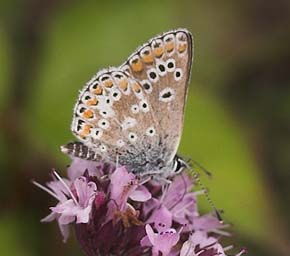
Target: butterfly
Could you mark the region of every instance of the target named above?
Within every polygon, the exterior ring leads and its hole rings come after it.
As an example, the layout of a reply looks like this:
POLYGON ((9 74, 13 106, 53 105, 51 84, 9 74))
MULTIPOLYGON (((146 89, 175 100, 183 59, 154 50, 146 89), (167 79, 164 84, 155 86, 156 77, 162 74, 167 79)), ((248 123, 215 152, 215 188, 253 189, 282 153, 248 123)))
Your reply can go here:
POLYGON ((193 46, 191 33, 185 29, 176 29, 155 37, 140 47, 119 67, 112 67, 99 71, 84 87, 81 92, 74 108, 71 129, 79 142, 71 142, 61 147, 62 151, 71 156, 94 161, 104 161, 124 165, 133 173, 141 176, 146 175, 158 175, 167 177, 179 172, 187 166, 186 162, 176 154, 180 141, 183 127, 184 113, 193 56, 193 46))

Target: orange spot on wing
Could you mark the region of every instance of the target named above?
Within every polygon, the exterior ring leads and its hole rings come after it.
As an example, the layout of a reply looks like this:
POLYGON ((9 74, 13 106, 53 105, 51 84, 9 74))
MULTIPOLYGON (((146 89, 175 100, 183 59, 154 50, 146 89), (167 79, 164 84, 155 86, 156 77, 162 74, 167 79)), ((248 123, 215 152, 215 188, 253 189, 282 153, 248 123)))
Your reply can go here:
POLYGON ((131 67, 134 72, 139 72, 143 70, 143 65, 140 59, 136 59, 138 60, 132 62, 131 65, 131 67))
POLYGON ((181 53, 185 52, 186 48, 187 48, 187 44, 186 43, 182 43, 178 45, 178 52, 181 53))
POLYGON ((93 118, 94 114, 92 110, 88 109, 84 111, 83 116, 84 118, 88 119, 93 118))
POLYGON ((141 86, 136 82, 135 81, 132 85, 132 88, 134 92, 139 93, 141 92, 141 86))
POLYGON ((80 136, 84 138, 89 135, 91 130, 92 126, 88 124, 84 125, 84 126, 80 134, 80 136))
POLYGON ((164 51, 165 50, 161 47, 158 47, 153 50, 155 51, 153 51, 155 56, 157 57, 161 57, 164 51))
POLYGON ((96 89, 94 91, 95 94, 98 95, 102 95, 103 91, 103 89, 101 85, 98 85, 96 89))
POLYGON ((88 106, 96 106, 98 104, 98 100, 95 98, 88 100, 87 103, 88 106))
POLYGON ((143 58, 143 60, 146 64, 150 64, 153 63, 153 59, 154 61, 152 54, 150 53, 148 54, 143 56, 142 60, 143 58))
POLYGON ((110 88, 113 86, 113 81, 110 79, 106 80, 104 82, 105 87, 110 88))
POLYGON ((174 42, 172 41, 168 42, 167 42, 165 46, 167 52, 171 52, 174 48, 174 42))
POLYGON ((128 87, 128 80, 125 78, 123 78, 119 83, 119 87, 124 91, 126 91, 128 87))

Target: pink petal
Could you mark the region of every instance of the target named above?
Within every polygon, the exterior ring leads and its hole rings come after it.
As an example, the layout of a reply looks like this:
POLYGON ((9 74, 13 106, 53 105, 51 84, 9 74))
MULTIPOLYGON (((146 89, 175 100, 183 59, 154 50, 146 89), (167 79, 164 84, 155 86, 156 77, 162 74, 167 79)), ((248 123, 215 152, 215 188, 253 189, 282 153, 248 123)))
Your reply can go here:
POLYGON ((204 247, 217 242, 217 239, 212 237, 208 237, 207 233, 202 231, 195 231, 190 237, 190 241, 191 241, 196 244, 200 244, 201 247, 204 247))
POLYGON ((53 212, 63 214, 70 215, 74 215, 76 212, 76 206, 73 200, 71 199, 68 200, 62 203, 56 204, 58 205, 54 207, 50 207, 50 208, 53 212))
POLYGON ((78 198, 78 201, 81 207, 86 207, 88 204, 88 202, 92 196, 94 196, 97 190, 97 187, 95 183, 93 182, 87 182, 86 178, 84 177, 80 177, 74 181, 74 187, 75 187, 78 198))
POLYGON ((164 255, 168 255, 171 249, 174 245, 176 245, 180 238, 179 233, 177 233, 175 229, 170 229, 166 231, 161 233, 156 237, 155 241, 155 245, 154 245, 159 252, 160 250, 163 254, 164 255))
POLYGON ((151 198, 150 200, 146 201, 143 205, 143 214, 147 217, 148 214, 152 211, 154 210, 152 209, 159 207, 161 204, 161 202, 155 198, 151 198))
POLYGON ((75 221, 75 217, 74 216, 64 215, 60 215, 60 217, 58 219, 58 223, 61 225, 66 225, 75 221))
POLYGON ((131 199, 134 201, 142 202, 149 201, 147 200, 151 199, 151 194, 145 186, 139 186, 138 188, 131 193, 130 198, 131 199))
POLYGON ((152 246, 152 245, 147 235, 141 239, 140 243, 142 247, 148 246, 152 246))
POLYGON ((110 198, 115 201, 115 202, 120 208, 120 210, 124 210, 123 208, 127 201, 129 195, 136 189, 137 185, 137 181, 134 174, 132 173, 128 173, 128 172, 125 167, 120 167, 115 170, 111 177, 111 184, 110 188, 111 192, 110 194, 110 198))
POLYGON ((194 249, 195 251, 195 247, 191 242, 187 241, 185 242, 184 242, 180 252, 180 256, 183 256, 196 255, 194 249))
POLYGON ((41 222, 50 222, 55 220, 56 219, 57 219, 58 214, 54 212, 51 212, 51 213, 42 219, 41 218, 41 222))
POLYGON ((85 160, 80 158, 74 157, 73 156, 71 165, 68 168, 68 176, 70 180, 74 180, 81 176, 83 176, 86 170, 87 170, 90 176, 97 176, 98 170, 99 168, 100 170, 100 163, 98 163, 94 161, 85 160))
POLYGON ((223 226, 223 225, 216 217, 211 215, 212 214, 206 214, 208 215, 198 216, 200 217, 195 217, 192 225, 192 229, 196 230, 200 230, 209 231, 215 229, 222 228, 223 226))
POLYGON ((87 207, 84 209, 79 209, 79 210, 76 216, 77 218, 76 224, 77 223, 88 223, 89 221, 91 211, 92 207, 92 202, 90 202, 88 207, 87 207))
MULTIPOLYGON (((57 196, 60 200, 61 202, 67 200, 67 197, 65 197, 69 194, 68 192, 64 186, 63 183, 58 180, 53 180, 55 181, 48 182, 46 183, 47 187, 51 189, 57 196)), ((69 187, 71 183, 70 181, 64 178, 63 177, 63 182, 65 182, 68 186, 69 187)))
POLYGON ((154 227, 159 231, 157 232, 161 232, 165 230, 166 230, 171 227, 172 223, 172 215, 171 213, 165 206, 161 205, 160 207, 155 210, 147 221, 147 223, 154 223, 154 227))
POLYGON ((159 250, 164 256, 165 256, 169 254, 171 249, 174 245, 176 245, 179 240, 179 233, 177 233, 175 229, 167 229, 166 231, 158 233, 154 233, 153 229, 152 228, 148 223, 145 227, 146 233, 148 235, 141 240, 141 245, 146 246, 148 246, 148 242, 150 242, 153 247, 152 250, 153 255, 158 255, 159 250))
POLYGON ((148 223, 145 227, 146 233, 149 240, 152 245, 155 245, 155 236, 156 236, 152 228, 148 223))
POLYGON ((59 228, 61 233, 63 237, 63 242, 66 242, 69 236, 69 226, 67 225, 61 225, 58 221, 59 228))

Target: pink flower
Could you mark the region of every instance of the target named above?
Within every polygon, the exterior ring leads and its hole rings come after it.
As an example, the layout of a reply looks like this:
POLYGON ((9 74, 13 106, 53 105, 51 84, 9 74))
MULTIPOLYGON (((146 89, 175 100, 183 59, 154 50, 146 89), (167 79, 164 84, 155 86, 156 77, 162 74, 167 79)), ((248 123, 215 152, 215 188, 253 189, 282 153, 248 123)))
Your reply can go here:
POLYGON ((107 220, 111 220, 114 216, 114 212, 119 211, 124 213, 129 205, 128 202, 129 197, 132 201, 143 202, 150 200, 151 196, 150 192, 148 191, 146 187, 138 185, 138 181, 133 173, 129 173, 125 167, 120 167, 115 170, 111 176, 110 191, 110 200, 108 207, 107 220))
MULTIPOLYGON (((61 181, 55 180, 46 183, 47 187, 47 188, 43 186, 36 182, 32 182, 36 185, 47 192, 54 197, 60 202, 65 202, 69 193, 68 192, 64 187, 63 182, 64 182, 68 187, 70 183, 68 180, 64 179, 61 181)), ((41 218, 41 222, 50 222, 54 220, 57 220, 60 231, 63 237, 63 240, 65 243, 68 238, 69 234, 69 226, 58 221, 60 216, 61 215, 55 212, 51 212, 49 215, 42 219, 41 218)))
MULTIPOLYGON (((195 231, 183 245, 180 252, 180 256, 226 256, 225 252, 223 248, 216 238, 212 237, 209 237, 207 233, 205 232, 199 231, 195 231)), ((246 252, 245 248, 239 252, 236 256, 240 256, 245 253, 247 253, 246 252)))
POLYGON ((52 212, 60 214, 60 216, 58 220, 60 224, 66 225, 75 221, 76 219, 76 223, 88 223, 92 207, 93 202, 97 193, 97 188, 95 182, 88 182, 85 177, 82 176, 78 178, 73 182, 73 188, 75 192, 76 198, 71 192, 71 198, 59 203, 58 203, 56 207, 51 207, 52 212))
MULTIPOLYGON (((45 222, 56 220, 65 242, 69 234, 69 225, 73 224, 77 238, 82 249, 86 256, 103 255, 152 256, 179 256, 223 256, 225 251, 217 240, 216 235, 230 235, 226 231, 219 229, 224 227, 213 214, 200 215, 197 206, 197 196, 199 192, 193 191, 193 183, 190 177, 184 172, 175 176, 169 186, 153 180, 140 184, 138 177, 123 166, 117 168, 107 163, 99 163, 91 161, 81 160, 74 158, 71 165, 68 169, 69 180, 61 178, 55 171, 54 181, 47 183, 47 188, 35 182, 33 183, 47 192, 58 200, 57 205, 51 208, 51 213, 41 221, 45 222)), ((237 256, 245 252, 241 251, 237 256)))
POLYGON ((155 234, 152 228, 148 223, 146 226, 146 235, 141 241, 141 246, 147 246, 152 247, 152 251, 153 255, 158 255, 159 250, 164 256, 168 255, 174 245, 176 245, 179 239, 179 233, 175 229, 171 228, 172 222, 172 215, 164 205, 160 205, 152 214, 146 222, 149 223, 154 223, 154 229, 158 231, 155 234))
POLYGON ((196 196, 194 192, 192 192, 193 187, 193 183, 189 176, 183 173, 180 175, 176 176, 165 193, 163 204, 172 214, 172 218, 177 222, 184 225, 190 223, 194 217, 198 215, 196 204, 196 196))
POLYGON ((203 255, 210 256, 226 256, 222 247, 218 242, 216 238, 210 237, 208 237, 207 233, 200 231, 195 231, 190 237, 183 245, 180 254, 180 256, 199 256, 203 255))
POLYGON ((162 225, 158 226, 159 228, 158 232, 155 233, 152 228, 148 223, 145 227, 147 236, 142 239, 141 241, 141 245, 144 246, 152 246, 152 255, 154 256, 158 256, 160 251, 161 252, 163 256, 169 255, 170 252, 173 246, 176 245, 179 240, 180 236, 179 237, 179 232, 172 228, 165 228, 167 227, 162 225))
POLYGON ((92 182, 88 182, 85 177, 80 177, 75 180, 72 184, 72 189, 69 188, 70 184, 68 180, 61 178, 55 171, 54 173, 59 180, 47 183, 47 188, 43 186, 36 182, 34 184, 46 191, 54 197, 60 201, 55 207, 50 207, 51 213, 46 217, 41 220, 44 222, 48 222, 52 221, 56 219, 58 223, 61 232, 65 241, 67 240, 69 233, 68 228, 68 224, 76 221, 76 223, 88 223, 93 203, 97 193, 97 189, 96 184, 92 182))
POLYGON ((100 177, 106 174, 110 173, 114 170, 113 166, 103 162, 88 161, 80 158, 73 158, 71 164, 68 168, 67 173, 68 171, 68 176, 70 180, 74 180, 79 177, 84 175, 85 172, 87 172, 89 176, 95 176, 100 177))

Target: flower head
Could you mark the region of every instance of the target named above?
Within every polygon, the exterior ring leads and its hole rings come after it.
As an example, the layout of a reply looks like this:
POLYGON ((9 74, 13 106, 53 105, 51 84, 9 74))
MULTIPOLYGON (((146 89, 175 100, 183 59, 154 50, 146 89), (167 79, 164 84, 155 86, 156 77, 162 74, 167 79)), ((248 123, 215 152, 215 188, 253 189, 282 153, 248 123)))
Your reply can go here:
POLYGON ((157 225, 157 231, 156 233, 148 223, 145 227, 147 236, 144 237, 141 241, 141 245, 143 246, 147 246, 152 247, 152 252, 153 256, 158 256, 160 251, 163 255, 168 255, 170 252, 173 246, 176 245, 180 238, 179 234, 175 229, 166 227, 165 225, 157 225))
POLYGON ((197 203, 198 192, 193 191, 194 185, 190 177, 184 172, 176 176, 171 180, 169 185, 159 183, 153 180, 141 183, 138 177, 123 166, 117 168, 112 165, 77 159, 73 159, 72 163, 68 170, 69 179, 61 178, 55 171, 53 181, 49 182, 46 187, 34 182, 34 184, 41 188, 57 199, 57 205, 50 208, 51 212, 47 217, 41 220, 46 222, 56 220, 65 242, 69 234, 69 225, 73 224, 79 242, 86 256, 100 255, 157 256, 178 256, 208 256, 225 255, 224 250, 214 234, 229 235, 226 231, 222 230, 223 226, 213 214, 200 215, 198 210, 197 203))
POLYGON ((73 222, 80 223, 88 223, 93 203, 95 199, 97 193, 97 189, 96 184, 92 182, 88 182, 85 177, 81 176, 74 181, 72 185, 71 194, 71 198, 57 204, 57 206, 49 208, 55 213, 60 214, 59 221, 62 224, 68 224, 73 222))
POLYGON ((199 256, 203 255, 210 256, 226 256, 222 247, 218 242, 216 238, 212 237, 208 237, 207 233, 200 231, 195 231, 183 245, 180 254, 180 256, 199 256))
POLYGON ((121 212, 125 212, 129 205, 128 201, 129 197, 132 201, 144 202, 150 199, 151 195, 149 191, 143 186, 139 186, 136 178, 134 174, 128 172, 125 167, 120 167, 113 172, 111 176, 111 181, 109 190, 110 190, 110 201, 108 205, 108 218, 109 220, 113 218, 113 213, 117 211, 121 212))

